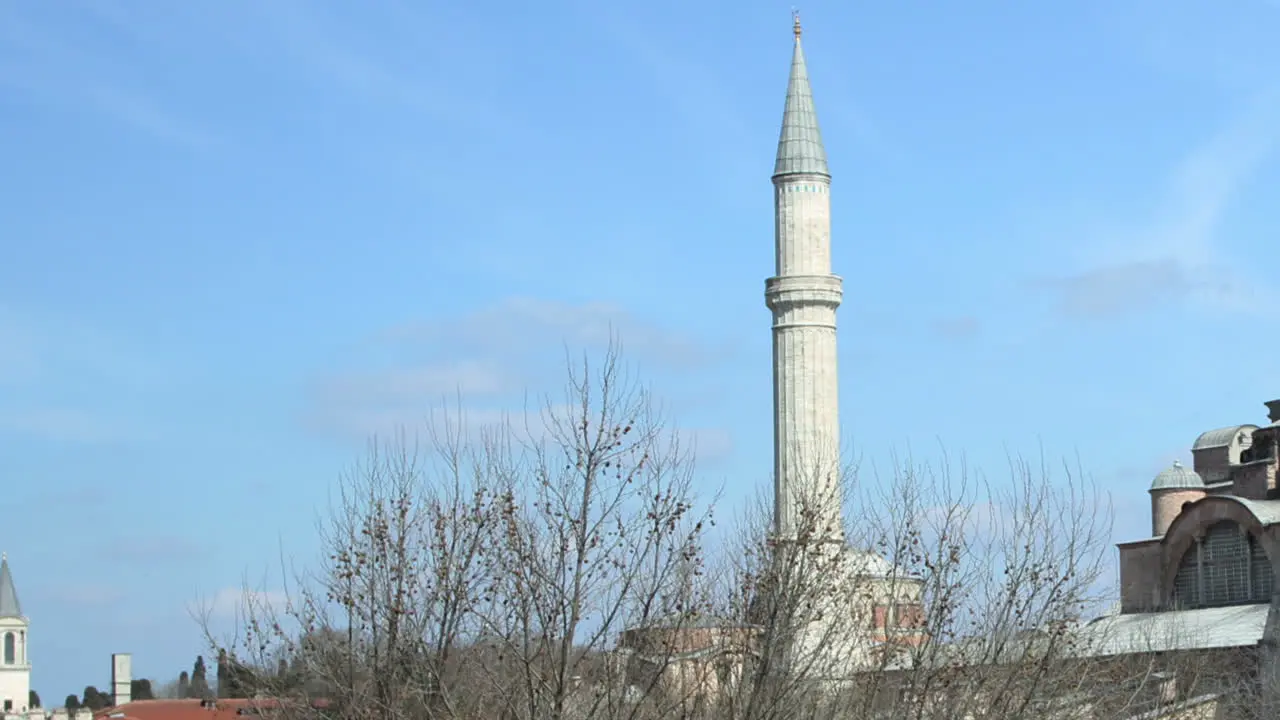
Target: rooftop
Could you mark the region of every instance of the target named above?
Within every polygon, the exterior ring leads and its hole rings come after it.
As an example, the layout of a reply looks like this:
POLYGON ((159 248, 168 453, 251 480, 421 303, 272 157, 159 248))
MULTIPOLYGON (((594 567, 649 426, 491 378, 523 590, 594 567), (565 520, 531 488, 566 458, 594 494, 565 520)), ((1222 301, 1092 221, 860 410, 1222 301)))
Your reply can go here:
POLYGON ((1103 656, 1177 650, 1200 650, 1252 646, 1262 639, 1269 608, 1267 603, 1187 610, 1109 615, 1096 619, 1081 630, 1090 641, 1084 655, 1103 656))
POLYGON ((0 618, 23 618, 20 602, 17 595, 10 568, 5 554, 0 554, 0 618))
POLYGON ((1244 424, 1215 429, 1204 432, 1196 439, 1192 447, 1192 451, 1204 450, 1228 446, 1237 436, 1241 431, 1257 429, 1258 425, 1244 424))
POLYGON ((262 699, 223 699, 210 703, 197 699, 158 699, 135 701, 94 712, 94 720, 229 720, 247 715, 255 715, 262 710, 268 710, 281 706, 277 701, 262 699))

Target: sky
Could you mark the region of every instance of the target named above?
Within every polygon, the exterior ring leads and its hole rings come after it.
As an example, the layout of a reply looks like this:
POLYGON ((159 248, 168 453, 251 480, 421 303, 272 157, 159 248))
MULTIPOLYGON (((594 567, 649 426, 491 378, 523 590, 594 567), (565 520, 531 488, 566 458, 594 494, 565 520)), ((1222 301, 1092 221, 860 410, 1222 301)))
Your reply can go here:
MULTIPOLYGON (((0 0, 0 533, 32 631, 33 684, 50 706, 87 685, 107 686, 111 652, 133 652, 136 676, 169 681, 205 649, 193 604, 227 614, 247 586, 276 593, 271 568, 315 557, 315 523, 334 484, 374 435, 421 423, 445 397, 459 397, 474 422, 494 418, 562 385, 564 352, 595 351, 610 332, 698 451, 700 489, 732 506, 769 481, 771 462, 770 319, 762 284, 773 269, 771 172, 791 53, 790 6, 766 0, 474 2, 255 0, 0 0)), ((1067 459, 1112 496, 1117 542, 1149 534, 1147 484, 1205 429, 1266 419, 1262 402, 1279 396, 1276 291, 1267 270, 1280 260, 1274 234, 1280 127, 1280 4, 1258 0, 1074 0, 1070 2, 860 3, 812 0, 801 7, 810 74, 833 177, 833 266, 846 282, 840 324, 842 428, 865 465, 885 468, 895 454, 946 451, 998 476, 1010 455, 1067 459)))

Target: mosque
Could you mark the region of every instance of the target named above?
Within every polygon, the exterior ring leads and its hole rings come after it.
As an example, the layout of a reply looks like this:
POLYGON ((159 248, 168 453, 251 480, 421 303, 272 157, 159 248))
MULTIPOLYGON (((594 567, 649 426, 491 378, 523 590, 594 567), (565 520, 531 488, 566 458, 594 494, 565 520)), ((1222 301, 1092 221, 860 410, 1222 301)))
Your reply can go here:
MULTIPOLYGON (((775 221, 775 275, 765 281, 765 302, 772 312, 774 424, 774 537, 784 545, 795 538, 802 513, 817 508, 827 544, 849 560, 839 605, 826 614, 854 628, 853 636, 806 650, 825 654, 836 672, 856 672, 878 657, 876 649, 925 641, 917 620, 923 613, 921 580, 904 578, 884 558, 848 548, 842 533, 836 335, 836 312, 842 300, 842 281, 831 269, 830 214, 831 177, 815 110, 797 18, 790 75, 773 174, 775 221)), ((1246 651, 1251 667, 1240 667, 1241 675, 1280 695, 1280 654, 1272 658, 1265 648, 1280 647, 1280 602, 1275 602, 1275 559, 1280 557, 1280 400, 1268 402, 1270 425, 1241 424, 1203 432, 1193 443, 1191 468, 1174 461, 1150 485, 1152 535, 1148 538, 1119 544, 1120 596, 1119 610, 1088 623, 1080 631, 1098 642, 1081 644, 1092 657, 1125 657, 1246 651)), ((697 627, 636 629, 623 634, 621 650, 641 684, 654 672, 668 672, 681 692, 712 693, 734 677, 751 645, 750 627, 712 624, 697 627)), ((1205 695, 1187 717, 1214 717, 1220 695, 1205 695)), ((1169 680, 1168 692, 1178 696, 1177 679, 1169 680)))
POLYGON ((1264 640, 1270 606, 1275 590, 1275 559, 1280 557, 1280 490, 1277 486, 1277 472, 1280 467, 1280 399, 1267 402, 1269 425, 1245 423, 1201 432, 1191 446, 1192 466, 1175 461, 1155 477, 1150 485, 1151 537, 1118 544, 1120 567, 1120 609, 1108 622, 1123 630, 1130 641, 1160 642, 1168 650, 1254 647, 1264 640))
MULTIPOLYGON (((775 273, 765 281, 765 301, 772 314, 773 349, 774 501, 773 538, 782 546, 796 542, 805 518, 818 510, 819 542, 845 561, 838 581, 869 591, 846 594, 828 616, 841 616, 855 634, 832 644, 829 634, 804 652, 825 653, 834 664, 855 673, 880 648, 921 642, 922 581, 903 577, 882 557, 848 547, 843 534, 837 364, 836 313, 842 299, 842 281, 831 268, 830 207, 831 180, 796 18, 791 68, 772 178, 775 216, 775 273)), ((1275 603, 1275 559, 1280 556, 1280 400, 1267 402, 1269 425, 1239 424, 1204 432, 1191 444, 1192 466, 1175 462, 1156 476, 1150 487, 1151 537, 1119 544, 1120 610, 1088 625, 1106 640, 1095 654, 1116 655, 1280 647, 1280 603, 1275 603)), ((695 682, 707 692, 730 680, 734 664, 751 649, 751 626, 710 625, 695 627, 633 629, 623 634, 619 647, 630 677, 674 665, 678 682, 695 682), (661 654, 662 662, 645 660, 661 654)), ((31 666, 28 657, 29 621, 22 613, 7 558, 0 556, 0 696, 4 719, 44 720, 44 712, 28 706, 31 666)), ((112 665, 118 698, 128 701, 128 656, 117 656, 112 665)), ((1263 658, 1251 672, 1280 672, 1280 661, 1263 658)))

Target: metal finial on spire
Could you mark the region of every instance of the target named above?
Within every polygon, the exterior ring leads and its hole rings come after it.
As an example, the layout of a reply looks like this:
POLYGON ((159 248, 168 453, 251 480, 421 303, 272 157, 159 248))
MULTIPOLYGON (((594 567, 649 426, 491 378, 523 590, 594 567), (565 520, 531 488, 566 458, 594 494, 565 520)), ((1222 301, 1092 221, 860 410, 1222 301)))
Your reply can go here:
POLYGON ((796 40, 800 39, 802 32, 802 28, 798 10, 793 7, 792 9, 793 23, 793 30, 796 40))

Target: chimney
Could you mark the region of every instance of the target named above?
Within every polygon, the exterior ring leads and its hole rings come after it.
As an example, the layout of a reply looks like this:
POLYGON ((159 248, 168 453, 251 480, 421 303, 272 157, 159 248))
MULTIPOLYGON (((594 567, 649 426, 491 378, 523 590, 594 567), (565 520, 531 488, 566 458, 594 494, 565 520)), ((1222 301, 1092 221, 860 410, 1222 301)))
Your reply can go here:
POLYGON ((1264 403, 1268 409, 1268 418, 1273 423, 1280 422, 1280 399, 1269 401, 1264 403))
POLYGON ((114 697, 114 705, 119 706, 129 703, 131 699, 131 685, 132 681, 131 670, 131 653, 112 654, 112 685, 114 697))

